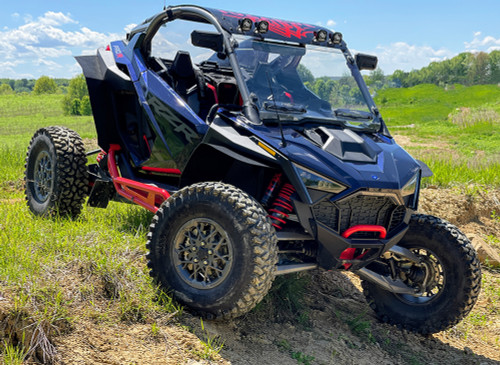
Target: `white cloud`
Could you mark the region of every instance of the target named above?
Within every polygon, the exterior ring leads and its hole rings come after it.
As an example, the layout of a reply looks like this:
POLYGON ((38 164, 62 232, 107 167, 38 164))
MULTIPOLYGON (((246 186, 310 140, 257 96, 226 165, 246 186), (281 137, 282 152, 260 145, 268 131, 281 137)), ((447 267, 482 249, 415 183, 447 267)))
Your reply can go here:
POLYGON ((63 66, 56 62, 50 60, 40 59, 34 62, 34 63, 39 66, 46 66, 50 69, 58 69, 63 67, 63 66))
POLYGON ((70 14, 64 14, 60 12, 56 13, 57 12, 48 11, 42 16, 38 18, 38 22, 42 24, 54 26, 59 25, 71 23, 77 23, 75 20, 71 19, 71 18, 70 14))
MULTIPOLYGON (((337 24, 338 23, 331 19, 328 19, 326 23, 326 27, 332 28, 337 25, 337 24)), ((324 23, 321 21, 319 21, 314 24, 322 27, 325 27, 324 23)))
POLYGON ((31 22, 33 19, 32 15, 28 14, 25 14, 23 17, 24 22, 27 23, 31 22))
MULTIPOLYGON (((36 66, 42 69, 35 71, 42 73, 47 69, 63 68, 71 62, 72 55, 80 55, 83 49, 96 49, 109 43, 110 41, 123 38, 121 34, 107 34, 94 31, 86 27, 79 27, 78 22, 68 13, 48 11, 34 20, 31 15, 25 16, 26 23, 14 29, 5 29, 0 31, 0 60, 8 62, 21 59, 26 61, 22 67, 27 70, 29 64, 34 70, 36 66)), ((0 69, 0 77, 5 77, 8 72, 11 76, 13 71, 21 72, 17 64, 9 69, 0 69)))
POLYGON ((469 52, 478 52, 482 51, 489 52, 496 50, 500 50, 500 38, 495 38, 492 36, 485 36, 481 38, 482 32, 475 32, 473 40, 470 42, 464 42, 465 49, 469 52))
POLYGON ((430 62, 442 60, 453 57, 455 53, 445 48, 435 49, 429 46, 423 46, 413 45, 403 42, 397 42, 389 45, 379 45, 373 53, 377 55, 379 59, 379 67, 387 74, 391 74, 394 70, 399 69, 406 71, 410 71, 413 69, 418 69, 428 65, 430 62))
POLYGON ((131 30, 137 26, 137 24, 131 23, 132 24, 128 24, 127 27, 126 25, 124 29, 125 33, 129 33, 131 30))

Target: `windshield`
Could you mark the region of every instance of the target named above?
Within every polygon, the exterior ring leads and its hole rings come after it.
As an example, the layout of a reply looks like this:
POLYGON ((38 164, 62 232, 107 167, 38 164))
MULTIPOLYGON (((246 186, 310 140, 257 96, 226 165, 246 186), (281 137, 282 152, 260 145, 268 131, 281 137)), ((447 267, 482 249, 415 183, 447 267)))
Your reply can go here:
MULTIPOLYGON (((264 121, 275 121, 279 118, 281 122, 315 122, 340 124, 350 127, 375 130, 380 124, 375 123, 361 92, 347 65, 343 54, 339 49, 307 45, 295 45, 257 40, 253 38, 238 36, 237 58, 239 63, 252 100, 257 106, 264 121)), ((214 55, 210 60, 216 62, 221 66, 229 66, 228 60, 222 60, 214 55)))

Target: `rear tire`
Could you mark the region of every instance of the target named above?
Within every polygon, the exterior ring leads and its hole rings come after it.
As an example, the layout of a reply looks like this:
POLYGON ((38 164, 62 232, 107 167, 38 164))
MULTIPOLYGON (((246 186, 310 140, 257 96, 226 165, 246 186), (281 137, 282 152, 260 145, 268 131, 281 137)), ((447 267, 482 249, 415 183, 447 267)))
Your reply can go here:
POLYGON ((44 216, 49 216, 57 214, 75 217, 80 213, 84 200, 88 193, 89 182, 86 164, 87 160, 82 140, 76 132, 64 127, 49 127, 40 129, 34 134, 27 152, 25 167, 25 193, 28 207, 35 215, 44 216))
POLYGON ((237 317, 251 310, 268 292, 274 279, 277 260, 277 240, 275 232, 263 208, 252 197, 233 186, 221 183, 208 182, 195 184, 180 190, 164 202, 153 219, 148 236, 148 265, 151 270, 150 274, 179 302, 187 306, 195 312, 209 319, 237 317))
POLYGON ((409 262, 403 261, 396 261, 400 271, 401 279, 409 285, 420 289, 422 295, 417 297, 392 293, 368 281, 362 281, 363 293, 371 307, 382 321, 401 326, 406 329, 423 334, 428 334, 442 331, 453 326, 463 319, 471 310, 476 302, 480 293, 481 277, 481 267, 475 251, 467 237, 454 226, 447 222, 436 217, 425 215, 414 215, 410 221, 410 228, 398 245, 408 249, 422 258, 422 265, 413 265, 409 262))

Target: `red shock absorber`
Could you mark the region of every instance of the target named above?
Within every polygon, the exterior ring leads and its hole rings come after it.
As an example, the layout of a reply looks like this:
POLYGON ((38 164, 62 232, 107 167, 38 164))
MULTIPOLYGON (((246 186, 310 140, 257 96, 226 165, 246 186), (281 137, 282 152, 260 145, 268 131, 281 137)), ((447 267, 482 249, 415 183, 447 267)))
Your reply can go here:
POLYGON ((266 207, 276 188, 280 183, 282 174, 280 173, 276 173, 271 180, 261 201, 261 204, 265 207, 266 207))
POLYGON ((272 207, 273 208, 269 209, 270 215, 268 216, 272 219, 272 224, 276 229, 281 230, 283 225, 287 223, 285 219, 289 217, 289 213, 293 212, 293 207, 291 203, 291 196, 295 193, 295 189, 290 183, 286 183, 281 189, 277 197, 273 203, 272 207))

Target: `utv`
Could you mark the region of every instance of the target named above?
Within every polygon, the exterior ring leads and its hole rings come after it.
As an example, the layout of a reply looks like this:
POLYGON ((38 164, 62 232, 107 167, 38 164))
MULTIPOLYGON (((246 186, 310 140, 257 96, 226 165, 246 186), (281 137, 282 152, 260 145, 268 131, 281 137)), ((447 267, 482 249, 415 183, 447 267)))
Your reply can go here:
POLYGON ((361 71, 376 69, 377 57, 350 53, 341 33, 317 26, 194 6, 173 6, 150 18, 132 30, 123 41, 115 41, 92 56, 77 57, 87 81, 100 150, 86 153, 81 139, 75 132, 59 126, 37 130, 27 152, 25 177, 28 208, 36 215, 78 215, 87 196, 89 206, 105 208, 110 200, 134 202, 155 213, 148 236, 147 257, 152 276, 181 303, 207 318, 232 318, 248 312, 266 295, 276 275, 318 268, 352 271, 360 276, 367 301, 382 320, 421 333, 436 333, 456 324, 469 313, 479 296, 481 272, 476 253, 467 238, 456 227, 438 218, 416 213, 421 179, 432 172, 398 146, 392 138, 366 86, 361 71), (328 75, 315 82, 310 70, 328 75), (97 163, 87 165, 87 156, 97 153, 97 163))

